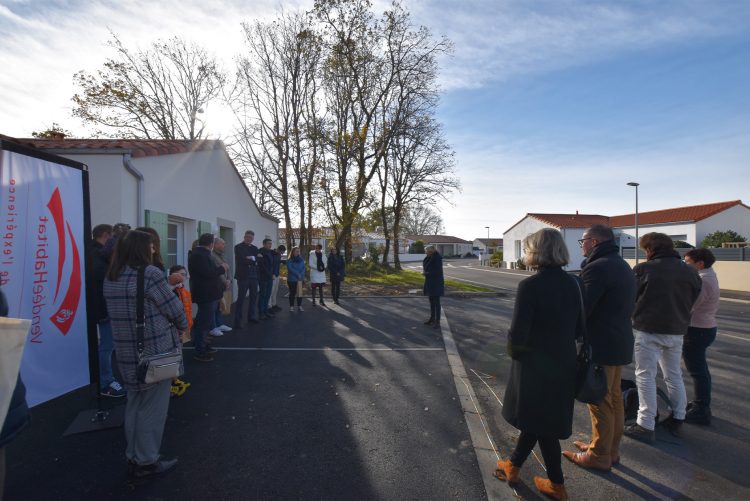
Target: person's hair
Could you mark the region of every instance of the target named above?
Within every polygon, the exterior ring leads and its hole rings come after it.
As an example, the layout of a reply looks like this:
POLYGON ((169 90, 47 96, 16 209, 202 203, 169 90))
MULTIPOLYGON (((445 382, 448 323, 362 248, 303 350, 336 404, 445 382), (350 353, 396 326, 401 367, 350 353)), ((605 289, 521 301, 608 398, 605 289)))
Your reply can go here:
POLYGON ((255 235, 254 231, 250 230, 246 230, 248 231, 245 231, 245 235, 253 235, 253 236, 255 235))
POLYGON ((323 246, 320 244, 316 244, 315 248, 317 249, 315 250, 322 250, 323 246))
POLYGON ((281 252, 285 252, 286 250, 285 244, 284 246, 283 244, 278 246, 277 250, 281 252))
POLYGON ((112 234, 113 230, 112 225, 106 224, 99 224, 93 228, 92 233, 93 239, 97 239, 101 237, 106 234, 112 234))
POLYGON ((674 249, 674 243, 670 236, 663 233, 651 232, 643 235, 639 241, 639 246, 646 251, 649 251, 654 253, 659 252, 670 251, 674 249))
POLYGON ((291 257, 294 257, 294 252, 295 250, 300 252, 301 254, 301 250, 299 246, 293 246, 291 250, 291 257))
POLYGON ((205 233, 201 235, 200 234, 198 241, 198 245, 201 246, 209 246, 213 244, 214 242, 214 235, 210 233, 205 233))
POLYGON ((264 246, 267 242, 271 242, 273 241, 269 238, 264 238, 262 242, 264 246))
POLYGON ((329 249, 330 253, 333 254, 333 253, 337 254, 339 253, 338 248, 334 246, 330 246, 329 249))
POLYGON ((714 255, 711 250, 704 248, 696 248, 688 251, 685 255, 686 257, 690 257, 692 261, 697 262, 702 261, 705 268, 710 268, 715 263, 716 259, 714 255))
POLYGON ((114 237, 119 237, 123 235, 128 231, 130 231, 131 228, 129 224, 125 223, 116 223, 113 227, 113 228, 112 232, 114 237))
POLYGON ((569 254, 564 241, 559 231, 551 228, 544 228, 526 237, 523 242, 526 253, 524 259, 526 265, 532 267, 561 267, 567 265, 569 261, 569 254))
POLYGON ((214 244, 223 243, 225 243, 225 240, 222 238, 217 236, 217 237, 214 238, 214 244))
POLYGON ((154 228, 148 227, 139 227, 135 229, 138 231, 149 233, 152 237, 154 245, 155 251, 152 256, 152 264, 162 270, 165 269, 163 257, 161 256, 160 249, 160 237, 158 232, 154 228))
POLYGON ((588 228, 585 233, 588 237, 593 238, 601 242, 609 241, 615 238, 613 230, 608 226, 601 224, 596 224, 588 228))
POLYGON ((177 264, 172 266, 169 269, 169 273, 170 275, 174 273, 178 272, 182 270, 186 270, 185 266, 177 264))
POLYGON ((113 282, 120 276, 125 266, 136 268, 153 264, 151 248, 151 244, 154 243, 152 234, 138 230, 131 230, 117 240, 116 246, 112 256, 110 266, 106 277, 113 282))
POLYGON ((199 244, 199 239, 198 241, 197 239, 193 241, 191 245, 191 251, 195 250, 196 246, 197 248, 199 244))

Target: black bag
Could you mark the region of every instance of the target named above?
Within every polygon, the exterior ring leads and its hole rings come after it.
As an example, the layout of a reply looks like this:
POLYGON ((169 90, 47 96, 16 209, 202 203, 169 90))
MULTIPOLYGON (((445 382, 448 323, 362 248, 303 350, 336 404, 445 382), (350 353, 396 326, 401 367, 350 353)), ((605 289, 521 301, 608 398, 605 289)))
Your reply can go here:
POLYGON ((592 351, 591 346, 588 341, 585 329, 586 317, 583 299, 579 282, 576 279, 576 284, 578 288, 581 306, 581 317, 584 327, 584 339, 577 358, 576 387, 576 399, 581 402, 589 404, 597 404, 607 395, 608 387, 606 373, 603 367, 592 360, 592 351))
POLYGON ((138 364, 136 368, 136 377, 139 383, 146 384, 156 383, 168 379, 173 379, 183 374, 183 367, 182 353, 180 347, 175 344, 173 351, 152 355, 144 355, 145 305, 145 287, 144 283, 145 267, 138 268, 137 283, 136 312, 136 328, 138 359, 138 364))

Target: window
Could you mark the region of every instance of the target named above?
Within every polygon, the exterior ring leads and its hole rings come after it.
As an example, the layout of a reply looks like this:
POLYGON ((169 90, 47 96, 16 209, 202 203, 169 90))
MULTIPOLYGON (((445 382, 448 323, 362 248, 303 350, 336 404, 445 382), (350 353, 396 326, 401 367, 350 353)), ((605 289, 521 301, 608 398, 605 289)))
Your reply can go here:
POLYGON ((166 263, 167 268, 177 264, 177 252, 178 244, 177 240, 178 236, 178 227, 177 223, 169 222, 168 225, 167 246, 167 250, 166 263))

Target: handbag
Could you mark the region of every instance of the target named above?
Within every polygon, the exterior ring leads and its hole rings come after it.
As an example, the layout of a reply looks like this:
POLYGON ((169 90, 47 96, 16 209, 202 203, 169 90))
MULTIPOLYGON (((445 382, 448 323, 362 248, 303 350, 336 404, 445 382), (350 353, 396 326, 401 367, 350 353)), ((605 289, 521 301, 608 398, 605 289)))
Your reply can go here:
POLYGON ((583 343, 577 357, 575 397, 579 402, 590 404, 598 404, 607 395, 608 387, 606 373, 603 367, 592 360, 592 349, 588 340, 585 326, 586 318, 582 292, 578 280, 575 281, 578 288, 581 307, 581 316, 584 327, 583 343))
POLYGON ((142 384, 149 384, 179 377, 183 371, 182 350, 175 344, 174 351, 151 355, 144 355, 145 307, 145 288, 144 283, 145 267, 140 267, 138 271, 137 278, 136 311, 136 338, 138 357, 136 372, 137 381, 142 384))
POLYGON ((297 282, 296 291, 296 297, 301 298, 303 297, 303 293, 304 289, 302 280, 297 282))

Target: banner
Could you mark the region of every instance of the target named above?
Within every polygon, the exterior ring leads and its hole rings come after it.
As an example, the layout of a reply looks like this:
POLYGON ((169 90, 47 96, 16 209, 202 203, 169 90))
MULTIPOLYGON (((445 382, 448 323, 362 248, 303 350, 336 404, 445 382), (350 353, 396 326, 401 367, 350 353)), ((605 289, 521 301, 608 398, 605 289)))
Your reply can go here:
POLYGON ((2 252, 0 256, 0 283, 8 299, 10 317, 30 319, 31 325, 21 364, 21 374, 27 389, 27 402, 32 406, 59 396, 89 383, 84 252, 87 239, 85 233, 83 171, 70 165, 81 165, 59 158, 60 164, 46 155, 24 155, 4 141, 0 159, 0 233, 2 237, 2 252))

